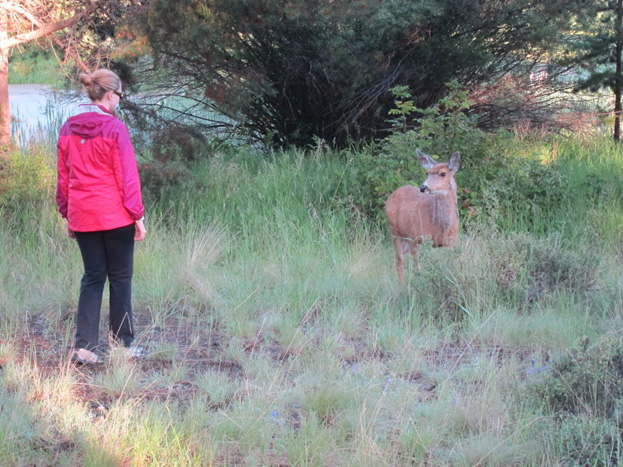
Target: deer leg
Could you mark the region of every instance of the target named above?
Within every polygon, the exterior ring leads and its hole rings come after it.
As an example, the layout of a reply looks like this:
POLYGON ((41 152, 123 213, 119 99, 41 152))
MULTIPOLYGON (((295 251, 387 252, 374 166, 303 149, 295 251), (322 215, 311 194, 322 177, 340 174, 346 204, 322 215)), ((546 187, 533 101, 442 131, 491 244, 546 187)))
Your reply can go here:
POLYGON ((405 270, 403 258, 404 258, 404 239, 394 237, 393 240, 395 248, 396 262, 397 273, 399 278, 400 283, 404 285, 406 282, 405 270))
POLYGON ((413 241, 408 241, 409 249, 413 257, 414 265, 418 272, 421 268, 418 260, 419 254, 418 247, 417 243, 413 241))

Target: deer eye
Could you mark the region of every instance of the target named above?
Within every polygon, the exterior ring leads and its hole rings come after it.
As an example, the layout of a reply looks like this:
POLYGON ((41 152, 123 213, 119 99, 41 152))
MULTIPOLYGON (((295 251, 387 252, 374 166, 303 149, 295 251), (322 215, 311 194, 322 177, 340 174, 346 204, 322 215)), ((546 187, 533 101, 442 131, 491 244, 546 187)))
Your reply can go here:
POLYGON ((441 177, 445 177, 446 175, 446 173, 445 172, 441 172, 440 175, 441 177))

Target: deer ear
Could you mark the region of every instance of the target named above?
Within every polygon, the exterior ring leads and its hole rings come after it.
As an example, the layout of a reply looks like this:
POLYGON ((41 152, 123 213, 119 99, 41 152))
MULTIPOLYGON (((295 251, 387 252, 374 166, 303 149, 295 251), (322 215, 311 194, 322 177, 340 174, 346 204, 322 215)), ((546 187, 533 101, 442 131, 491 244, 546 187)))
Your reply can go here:
POLYGON ((450 170, 454 173, 458 171, 460 163, 460 152, 455 152, 451 157, 449 164, 449 166, 450 170))
POLYGON ((433 166, 437 164, 437 162, 429 156, 418 149, 416 149, 416 153, 422 166, 427 170, 431 169, 433 166))

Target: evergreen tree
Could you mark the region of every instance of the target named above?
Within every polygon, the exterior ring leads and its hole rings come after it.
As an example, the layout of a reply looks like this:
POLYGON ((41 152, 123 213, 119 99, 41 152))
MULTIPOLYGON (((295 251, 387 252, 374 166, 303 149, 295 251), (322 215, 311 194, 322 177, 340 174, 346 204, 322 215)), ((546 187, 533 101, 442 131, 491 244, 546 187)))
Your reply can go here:
POLYGON ((619 141, 621 136, 621 120, 623 81, 623 0, 595 0, 591 2, 583 2, 583 9, 577 14, 577 27, 566 35, 569 54, 566 58, 566 63, 575 67, 581 74, 577 86, 577 90, 588 89, 594 92, 604 88, 610 89, 614 96, 614 112, 615 120, 613 134, 614 140, 619 141))
POLYGON ((318 137, 341 146, 351 139, 369 139, 386 134, 385 122, 394 101, 389 89, 397 85, 409 86, 418 108, 427 108, 446 93, 445 83, 455 80, 467 85, 473 85, 513 73, 525 73, 556 40, 569 18, 568 2, 560 0, 508 0, 502 1, 456 0, 153 0, 143 22, 146 35, 159 63, 180 81, 193 80, 205 96, 205 102, 244 125, 257 138, 281 145, 306 145, 318 137))

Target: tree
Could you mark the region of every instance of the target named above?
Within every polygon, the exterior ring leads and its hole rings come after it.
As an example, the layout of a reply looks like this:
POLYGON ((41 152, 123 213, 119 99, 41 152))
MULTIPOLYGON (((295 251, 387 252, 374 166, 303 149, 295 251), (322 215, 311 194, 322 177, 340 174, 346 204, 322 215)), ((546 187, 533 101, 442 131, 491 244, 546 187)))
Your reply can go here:
POLYGON ((582 74, 575 89, 580 90, 586 89, 597 91, 604 88, 610 89, 614 96, 614 120, 613 139, 618 142, 621 136, 621 121, 623 82, 623 0, 596 0, 591 3, 587 3, 584 10, 577 17, 577 27, 567 34, 567 42, 570 52, 565 58, 565 63, 572 65, 582 74))
POLYGON ((512 0, 483 2, 479 0, 315 0, 152 0, 143 22, 145 32, 160 64, 174 76, 196 82, 206 104, 242 123, 256 138, 282 145, 306 145, 318 137, 337 145, 347 144, 350 139, 368 139, 386 135, 385 120, 394 102, 389 89, 397 85, 407 85, 419 107, 424 108, 433 104, 446 93, 445 84, 453 79, 471 86, 507 75, 526 73, 555 42, 558 32, 569 20, 566 0, 512 0))
POLYGON ((10 134, 10 111, 8 87, 9 58, 9 51, 13 47, 44 38, 48 38, 54 43, 61 47, 65 55, 72 57, 78 66, 85 71, 89 71, 88 66, 81 62, 77 45, 78 39, 77 28, 80 24, 97 18, 96 12, 104 7, 110 8, 110 1, 104 0, 69 0, 52 2, 44 0, 0 0, 0 157, 5 154, 11 143, 10 134), (64 30, 70 30, 70 34, 62 39, 54 34, 64 30))

